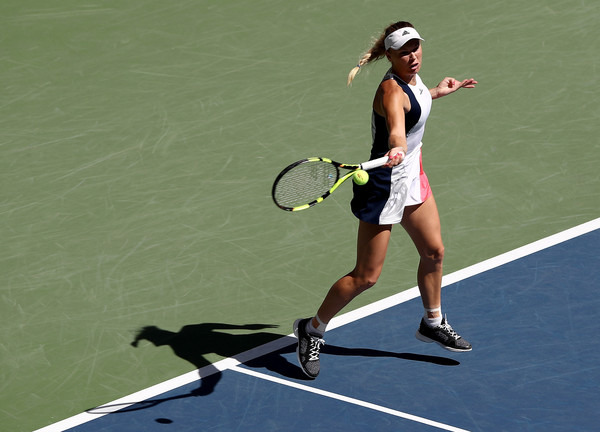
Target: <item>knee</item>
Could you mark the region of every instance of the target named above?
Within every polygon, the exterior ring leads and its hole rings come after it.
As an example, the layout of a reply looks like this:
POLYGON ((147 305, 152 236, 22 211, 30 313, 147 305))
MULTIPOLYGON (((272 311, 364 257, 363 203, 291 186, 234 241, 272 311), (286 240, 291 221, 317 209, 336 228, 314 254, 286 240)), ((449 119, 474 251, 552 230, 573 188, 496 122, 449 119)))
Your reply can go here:
POLYGON ((436 249, 433 253, 434 260, 441 262, 439 263, 443 262, 445 251, 445 249, 443 245, 440 246, 440 247, 436 249))
POLYGON ((421 258, 427 261, 438 265, 442 265, 444 257, 445 250, 443 244, 440 244, 439 246, 428 248, 421 254, 421 258))
POLYGON ((370 277, 372 278, 368 278, 362 281, 361 287, 363 291, 364 291, 374 286, 377 282, 378 278, 376 277, 370 277))
POLYGON ((378 278, 379 274, 364 274, 360 275, 355 273, 354 278, 355 288, 360 292, 366 291, 372 287, 377 283, 378 278))

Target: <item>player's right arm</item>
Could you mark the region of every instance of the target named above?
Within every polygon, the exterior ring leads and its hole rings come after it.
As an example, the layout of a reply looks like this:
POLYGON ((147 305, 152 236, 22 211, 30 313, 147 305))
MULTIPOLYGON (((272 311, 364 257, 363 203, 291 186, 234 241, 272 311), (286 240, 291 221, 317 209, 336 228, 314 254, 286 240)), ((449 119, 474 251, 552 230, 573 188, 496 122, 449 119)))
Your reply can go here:
POLYGON ((386 154, 389 158, 388 166, 395 166, 402 162, 407 152, 407 146, 405 126, 405 113, 410 110, 410 102, 407 95, 397 83, 393 80, 387 80, 382 82, 377 91, 374 102, 374 110, 380 115, 385 117, 389 135, 389 139, 388 143, 390 151, 386 154))

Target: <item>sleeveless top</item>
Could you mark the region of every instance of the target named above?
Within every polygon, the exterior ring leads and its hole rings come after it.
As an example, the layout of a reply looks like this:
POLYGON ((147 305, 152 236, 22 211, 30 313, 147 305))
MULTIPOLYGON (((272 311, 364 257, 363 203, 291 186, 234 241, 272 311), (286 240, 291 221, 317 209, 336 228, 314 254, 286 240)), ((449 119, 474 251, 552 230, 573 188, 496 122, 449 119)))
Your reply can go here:
MULTIPOLYGON (((369 181, 364 185, 353 185, 354 196, 351 203, 351 208, 356 217, 369 223, 378 224, 399 223, 402 217, 404 206, 422 203, 428 196, 430 190, 426 175, 422 171, 420 150, 425 128, 425 124, 431 110, 432 100, 429 90, 417 74, 415 86, 408 84, 390 70, 386 74, 382 81, 393 79, 409 97, 411 108, 409 112, 405 113, 405 127, 408 149, 405 160, 400 164, 392 169, 385 167, 377 168, 369 171, 369 181)), ((370 159, 382 157, 389 151, 389 135, 385 117, 378 114, 373 110, 372 117, 372 132, 373 142, 370 159)))
MULTIPOLYGON (((409 112, 405 114, 405 127, 408 149, 407 156, 420 145, 425 129, 425 124, 431 110, 432 102, 431 94, 418 75, 416 77, 416 83, 414 86, 406 83, 399 77, 390 70, 384 76, 382 82, 393 78, 409 97, 411 108, 409 112)), ((389 150, 389 134, 385 117, 378 114, 373 110, 372 117, 372 131, 373 145, 371 155, 371 160, 385 155, 389 150)))

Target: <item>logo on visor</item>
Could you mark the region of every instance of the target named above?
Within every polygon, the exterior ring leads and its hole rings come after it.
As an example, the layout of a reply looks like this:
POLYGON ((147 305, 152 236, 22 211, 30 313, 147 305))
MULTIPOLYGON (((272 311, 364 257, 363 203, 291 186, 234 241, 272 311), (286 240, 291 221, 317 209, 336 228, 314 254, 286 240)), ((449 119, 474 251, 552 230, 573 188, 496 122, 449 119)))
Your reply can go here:
POLYGON ((404 30, 403 34, 401 35, 404 36, 408 34, 410 34, 410 32, 408 30, 404 30))

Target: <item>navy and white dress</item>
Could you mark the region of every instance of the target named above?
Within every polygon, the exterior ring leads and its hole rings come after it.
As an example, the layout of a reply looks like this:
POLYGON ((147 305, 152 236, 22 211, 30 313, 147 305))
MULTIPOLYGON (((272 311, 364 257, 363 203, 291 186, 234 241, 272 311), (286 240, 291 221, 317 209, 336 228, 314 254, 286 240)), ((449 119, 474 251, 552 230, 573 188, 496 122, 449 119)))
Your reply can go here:
MULTIPOLYGON (((410 99, 411 109, 405 116, 405 128, 407 135, 408 150, 405 158, 402 163, 392 168, 384 167, 374 169, 369 172, 369 180, 366 184, 361 186, 354 184, 353 188, 354 194, 351 204, 351 208, 356 217, 365 222, 381 225, 394 224, 401 222, 405 207, 420 204, 426 201, 432 193, 427 177, 422 168, 421 150, 426 121, 431 110, 432 100, 429 90, 417 74, 415 85, 407 84, 390 70, 384 76, 383 81, 393 79, 400 86, 410 99)), ((373 144, 370 159, 374 159, 384 156, 389 150, 389 134, 385 118, 373 111, 372 116, 372 128, 373 144)))

